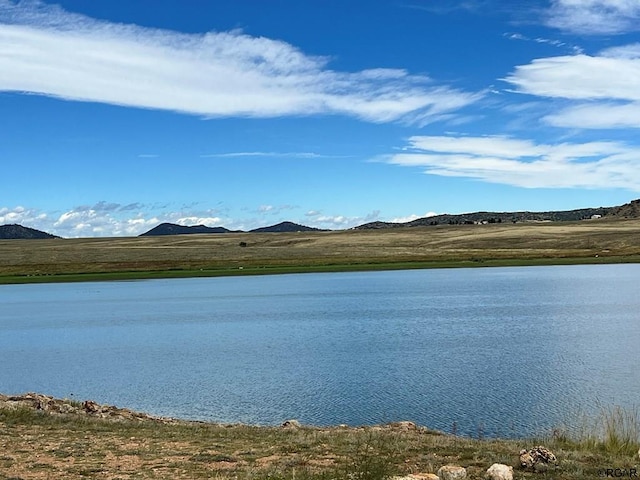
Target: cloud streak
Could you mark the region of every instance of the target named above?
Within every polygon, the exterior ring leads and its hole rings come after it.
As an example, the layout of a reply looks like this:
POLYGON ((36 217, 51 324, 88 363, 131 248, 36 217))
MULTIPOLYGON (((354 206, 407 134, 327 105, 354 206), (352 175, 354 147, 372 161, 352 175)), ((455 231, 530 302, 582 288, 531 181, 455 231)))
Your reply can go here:
POLYGON ((501 136, 490 137, 416 136, 411 138, 404 152, 387 157, 387 163, 404 166, 423 167, 426 174, 451 177, 466 177, 488 182, 527 188, 622 188, 640 192, 640 150, 617 142, 600 142, 543 144, 501 136))
POLYGON ((328 58, 309 56, 290 44, 262 37, 252 37, 239 31, 190 34, 103 22, 31 0, 15 4, 9 0, 0 0, 0 91, 30 92, 68 100, 97 102, 132 107, 166 110, 206 117, 273 117, 289 115, 339 114, 374 122, 387 122, 408 119, 418 121, 452 112, 476 101, 480 95, 434 85, 430 79, 398 69, 372 69, 353 72, 342 72, 329 69, 328 58))
POLYGON ((640 4, 635 0, 552 0, 551 6, 546 13, 546 22, 548 26, 572 33, 594 35, 600 35, 619 34, 631 31, 638 31, 640 27, 638 21, 640 17, 640 4))

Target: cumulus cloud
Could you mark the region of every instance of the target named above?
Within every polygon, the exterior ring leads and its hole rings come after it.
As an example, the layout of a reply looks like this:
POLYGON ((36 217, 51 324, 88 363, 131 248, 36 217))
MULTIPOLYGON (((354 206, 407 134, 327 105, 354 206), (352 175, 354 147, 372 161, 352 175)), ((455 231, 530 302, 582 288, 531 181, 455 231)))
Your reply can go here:
POLYGON ((363 216, 333 215, 324 214, 319 210, 310 210, 304 215, 308 218, 306 224, 313 227, 324 229, 347 229, 367 223, 380 220, 380 210, 374 210, 363 216))
POLYGON ((104 202, 99 202, 92 206, 79 206, 59 214, 54 221, 43 227, 44 230, 57 235, 65 237, 119 236, 135 236, 157 225, 160 221, 155 217, 146 218, 143 213, 131 213, 135 209, 141 207, 140 203, 126 205, 104 202))
POLYGON ((516 92, 537 96, 562 99, 575 103, 543 118, 547 123, 554 126, 576 128, 601 128, 640 127, 640 44, 635 43, 607 49, 594 56, 584 54, 537 59, 529 64, 516 67, 513 73, 504 79, 515 87, 516 92))
POLYGON ((546 25, 565 31, 578 34, 599 35, 619 34, 632 31, 638 31, 640 27, 640 3, 636 0, 552 0, 550 8, 546 12, 546 25))
POLYGON ((435 85, 427 77, 410 74, 404 70, 378 68, 352 72, 330 70, 328 58, 307 55, 291 44, 263 37, 254 37, 238 31, 189 34, 99 21, 32 0, 14 3, 10 0, 0 0, 0 90, 35 93, 69 100, 98 102, 133 107, 167 110, 207 117, 243 116, 250 117, 269 117, 289 115, 341 114, 373 122, 385 122, 409 119, 416 121, 449 113, 476 101, 479 95, 435 85))
MULTIPOLYGON (((34 209, 28 210, 21 207, 13 210, 23 212, 19 218, 14 215, 15 222, 67 238, 86 237, 136 236, 149 230, 161 223, 166 222, 187 226, 196 225, 220 226, 228 220, 218 215, 218 211, 213 209, 203 210, 180 209, 175 211, 156 212, 153 206, 137 203, 123 204, 100 201, 93 205, 81 205, 56 215, 44 213, 34 209)), ((0 209, 0 224, 4 218, 2 212, 9 209, 0 209)))
POLYGON ((24 226, 28 226, 32 228, 38 228, 38 225, 42 225, 46 224, 48 217, 46 213, 34 209, 26 208, 22 206, 18 206, 14 207, 4 207, 0 208, 0 225, 9 224, 19 224, 24 226))
POLYGON ((600 142, 543 144, 501 136, 489 137, 463 137, 417 136, 409 139, 409 143, 404 152, 390 156, 387 160, 391 164, 424 168, 427 174, 452 177, 466 177, 488 182, 530 188, 623 188, 640 192, 640 149, 616 142, 600 142))
POLYGON ((221 226, 222 218, 217 216, 202 216, 192 215, 190 216, 182 216, 173 220, 174 223, 185 226, 201 225, 205 225, 211 227, 217 226, 221 226))

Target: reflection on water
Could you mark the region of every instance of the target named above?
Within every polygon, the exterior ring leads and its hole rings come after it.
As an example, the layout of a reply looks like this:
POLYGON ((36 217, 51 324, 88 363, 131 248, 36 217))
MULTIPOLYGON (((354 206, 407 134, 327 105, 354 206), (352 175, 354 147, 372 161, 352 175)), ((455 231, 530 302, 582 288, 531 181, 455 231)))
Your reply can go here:
POLYGON ((449 432, 455 421, 458 433, 511 436, 529 435, 556 427, 575 412, 594 410, 596 403, 632 405, 640 398, 640 300, 637 283, 640 265, 608 265, 341 273, 96 283, 0 286, 0 392, 13 393, 36 391, 63 397, 88 398, 158 414, 226 422, 277 424, 290 417, 315 425, 340 424, 358 425, 407 420, 449 432))

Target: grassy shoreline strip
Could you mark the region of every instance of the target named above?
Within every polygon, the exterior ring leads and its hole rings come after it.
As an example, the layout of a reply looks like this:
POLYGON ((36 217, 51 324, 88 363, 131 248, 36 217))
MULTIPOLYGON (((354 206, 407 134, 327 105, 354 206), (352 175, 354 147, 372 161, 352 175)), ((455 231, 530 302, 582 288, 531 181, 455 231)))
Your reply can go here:
MULTIPOLYGON (((352 427, 326 427, 298 426, 266 427, 181 421, 160 421, 142 416, 136 419, 94 417, 77 413, 52 413, 33 406, 0 406, 0 480, 104 478, 110 480, 170 478, 174 479, 263 480, 334 480, 338 479, 389 480, 395 475, 434 473, 443 465, 454 464, 465 466, 469 478, 485 478, 485 470, 495 462, 515 466, 514 477, 519 480, 534 479, 574 480, 605 477, 607 472, 627 472, 626 478, 637 478, 640 441, 640 412, 614 407, 603 410, 600 418, 602 429, 597 425, 578 438, 559 431, 540 438, 518 439, 477 439, 446 434, 407 422, 399 422, 378 426, 352 427), (519 451, 542 443, 556 454, 558 465, 550 465, 542 470, 519 469, 519 451)), ((75 408, 82 404, 61 400, 75 408)))
POLYGON ((405 262, 355 263, 315 265, 290 265, 234 267, 205 269, 183 269, 127 271, 62 273, 35 275, 0 275, 0 284, 61 283, 104 281, 118 281, 156 279, 211 277, 308 273, 352 272, 371 271, 426 269, 491 267, 526 266, 578 265, 601 264, 640 263, 640 255, 625 256, 529 258, 493 259, 478 258, 470 260, 444 260, 405 262))

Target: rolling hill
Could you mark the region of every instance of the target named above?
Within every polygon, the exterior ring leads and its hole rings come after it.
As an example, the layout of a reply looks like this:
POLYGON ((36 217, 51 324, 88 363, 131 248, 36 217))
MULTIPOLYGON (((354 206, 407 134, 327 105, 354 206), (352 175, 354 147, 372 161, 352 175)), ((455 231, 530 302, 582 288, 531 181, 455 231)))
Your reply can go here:
MULTIPOLYGON (((191 226, 185 226, 168 223, 163 223, 139 236, 177 235, 194 234, 229 233, 245 233, 241 231, 232 231, 223 227, 208 227, 203 225, 191 226)), ((320 229, 309 227, 291 222, 282 222, 275 225, 254 229, 249 232, 262 233, 274 232, 276 233, 297 232, 320 231, 320 229)))
POLYGON ((272 232, 276 233, 289 232, 300 232, 319 231, 323 231, 320 229, 306 226, 298 224, 291 222, 282 222, 275 225, 250 230, 250 232, 263 233, 267 233, 272 232))
POLYGON ((204 225, 186 226, 169 223, 162 223, 150 230, 138 236, 150 236, 173 235, 196 234, 228 233, 232 231, 222 227, 208 227, 204 225))
POLYGON ((61 238, 54 235, 38 230, 26 227, 16 224, 9 224, 0 226, 0 239, 42 239, 61 238))

